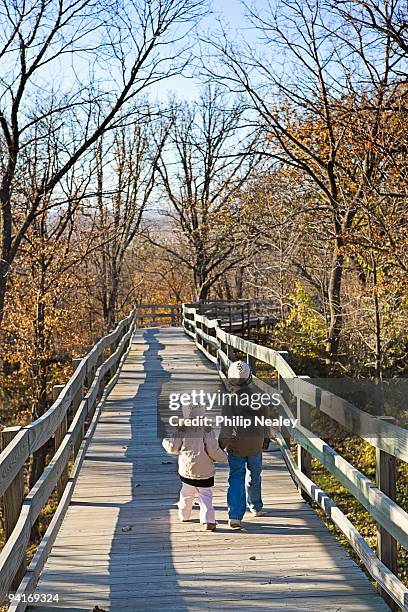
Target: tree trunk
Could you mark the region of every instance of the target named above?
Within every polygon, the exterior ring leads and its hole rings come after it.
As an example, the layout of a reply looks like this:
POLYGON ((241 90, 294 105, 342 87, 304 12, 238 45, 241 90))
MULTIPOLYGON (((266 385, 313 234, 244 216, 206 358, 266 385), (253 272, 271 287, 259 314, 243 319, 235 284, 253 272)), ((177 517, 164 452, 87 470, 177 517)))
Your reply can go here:
POLYGON ((343 271, 344 261, 344 256, 342 252, 343 243, 341 239, 337 237, 333 259, 328 291, 329 310, 330 320, 326 345, 327 359, 327 363, 333 363, 338 356, 340 337, 342 326, 342 314, 341 291, 343 271))
POLYGON ((373 289, 374 299, 375 321, 375 377, 378 382, 382 382, 382 338, 381 319, 380 306, 378 296, 378 290, 377 267, 376 262, 373 256, 373 289))
POLYGON ((104 309, 104 319, 106 324, 107 332, 113 329, 117 322, 118 308, 119 280, 120 272, 119 274, 115 268, 111 271, 110 278, 110 285, 108 291, 108 295, 106 299, 106 306, 104 309))
POLYGON ((245 266, 240 266, 236 272, 236 299, 242 299, 243 297, 244 276, 245 272, 245 266))
MULTIPOLYGON (((42 416, 48 407, 47 397, 48 367, 45 361, 47 350, 45 333, 45 326, 46 306, 44 300, 40 299, 37 306, 37 312, 35 328, 36 342, 36 357, 38 361, 36 380, 37 386, 36 400, 32 408, 32 420, 35 420, 42 416)), ((44 446, 36 451, 33 455, 29 477, 29 485, 31 489, 41 475, 45 467, 46 453, 46 447, 44 446)), ((45 295, 44 284, 44 270, 40 288, 41 294, 45 295)))
POLYGON ((195 264, 193 270, 194 283, 196 288, 197 296, 197 301, 205 301, 207 298, 209 290, 208 280, 206 257, 202 243, 199 241, 195 248, 195 264))
POLYGON ((197 300, 201 302, 205 302, 207 300, 210 287, 205 283, 203 283, 200 287, 197 296, 197 300))
POLYGON ((223 287, 225 291, 225 296, 227 300, 232 300, 232 294, 230 284, 227 275, 225 275, 223 279, 223 287))
POLYGON ((0 327, 3 320, 4 314, 5 299, 7 288, 9 265, 4 261, 0 259, 0 327))

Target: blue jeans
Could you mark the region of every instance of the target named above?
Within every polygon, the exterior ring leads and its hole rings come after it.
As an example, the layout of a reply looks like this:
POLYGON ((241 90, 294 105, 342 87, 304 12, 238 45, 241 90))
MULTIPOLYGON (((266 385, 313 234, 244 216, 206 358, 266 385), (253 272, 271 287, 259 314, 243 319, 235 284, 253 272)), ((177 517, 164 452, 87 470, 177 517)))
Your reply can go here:
POLYGON ((228 509, 229 519, 236 520, 242 520, 247 506, 253 512, 262 510, 263 505, 261 495, 261 481, 262 459, 262 452, 251 456, 235 456, 228 450, 229 474, 229 484, 227 496, 228 509))

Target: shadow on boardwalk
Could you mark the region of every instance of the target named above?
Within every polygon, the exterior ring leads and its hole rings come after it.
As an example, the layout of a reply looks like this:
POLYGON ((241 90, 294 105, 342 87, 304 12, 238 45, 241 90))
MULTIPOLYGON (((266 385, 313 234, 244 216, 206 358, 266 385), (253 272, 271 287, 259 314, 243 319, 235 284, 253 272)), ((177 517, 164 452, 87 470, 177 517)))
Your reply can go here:
MULTIPOLYGON (((130 479, 133 500, 120 506, 117 523, 117 529, 112 542, 109 571, 110 580, 109 609, 113 612, 118 612, 126 608, 131 609, 150 610, 155 607, 154 596, 161 590, 171 592, 171 606, 182 612, 188 610, 181 595, 176 596, 178 581, 176 570, 173 564, 173 554, 170 536, 170 517, 169 508, 175 504, 178 497, 178 479, 176 473, 176 460, 165 456, 156 432, 157 412, 157 401, 162 388, 171 378, 170 365, 166 370, 163 366, 163 359, 171 361, 172 355, 165 356, 164 350, 170 348, 158 340, 159 329, 146 329, 141 333, 147 346, 143 352, 144 377, 132 399, 133 404, 130 418, 131 434, 124 457, 126 463, 133 470, 130 479), (125 552, 126 568, 123 562, 125 552), (135 602, 135 594, 140 603, 135 602)), ((141 359, 137 354, 131 354, 126 364, 126 370, 122 372, 120 383, 135 386, 133 362, 141 359)), ((160 330, 160 336, 166 335, 164 330, 160 330)), ((119 401, 118 410, 123 404, 119 401)))

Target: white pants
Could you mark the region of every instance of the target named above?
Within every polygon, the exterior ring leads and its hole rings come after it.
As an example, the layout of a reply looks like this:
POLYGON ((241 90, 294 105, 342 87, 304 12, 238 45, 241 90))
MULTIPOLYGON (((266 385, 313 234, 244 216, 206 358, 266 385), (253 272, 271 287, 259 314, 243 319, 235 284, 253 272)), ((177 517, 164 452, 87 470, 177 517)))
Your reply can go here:
POLYGON ((180 498, 178 504, 178 513, 180 520, 189 520, 191 513, 194 500, 197 494, 200 507, 200 523, 215 523, 215 516, 212 498, 212 487, 196 487, 183 482, 180 494, 180 498))

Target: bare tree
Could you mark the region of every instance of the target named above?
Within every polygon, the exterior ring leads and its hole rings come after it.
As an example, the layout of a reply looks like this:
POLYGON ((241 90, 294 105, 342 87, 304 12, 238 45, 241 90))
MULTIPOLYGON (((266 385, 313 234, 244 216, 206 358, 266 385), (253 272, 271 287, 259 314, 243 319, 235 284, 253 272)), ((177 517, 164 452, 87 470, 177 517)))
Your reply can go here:
POLYGON ((1 129, 0 226, 1 236, 0 273, 0 321, 2 316, 8 280, 12 265, 27 230, 46 205, 56 205, 55 197, 51 203, 49 196, 79 159, 92 148, 104 132, 114 126, 119 111, 126 108, 128 102, 149 86, 181 71, 186 63, 184 36, 203 11, 203 0, 124 0, 110 3, 91 0, 62 0, 56 4, 53 0, 3 0, 0 5, 0 19, 4 25, 0 34, 0 125, 1 129), (49 137, 46 119, 51 116, 57 117, 62 126, 75 126, 74 134, 70 129, 59 131, 59 156, 54 165, 38 183, 36 193, 27 193, 19 187, 18 177, 22 154, 33 138, 44 139, 49 137))
POLYGON ((254 238, 260 230, 247 212, 244 195, 248 180, 259 161, 259 155, 247 156, 253 141, 246 135, 244 125, 244 107, 238 102, 232 103, 216 88, 208 88, 199 100, 191 105, 179 104, 173 109, 174 120, 168 141, 169 145, 161 156, 158 168, 166 204, 160 210, 167 219, 167 234, 161 230, 161 239, 150 233, 152 243, 174 256, 181 264, 191 270, 198 299, 206 300, 210 289, 221 276, 234 267, 248 261, 254 238), (184 246, 180 249, 174 249, 174 235, 184 246))
POLYGON ((118 128, 111 134, 112 138, 99 139, 96 150, 97 168, 97 191, 95 221, 96 231, 105 238, 105 242, 93 259, 96 272, 97 297, 101 304, 106 327, 110 329, 115 323, 121 309, 120 298, 122 292, 125 304, 129 303, 136 288, 126 287, 121 292, 121 281, 130 247, 135 248, 135 239, 140 233, 143 216, 147 209, 155 186, 158 162, 167 137, 169 125, 167 120, 154 113, 146 106, 131 125, 118 128))

